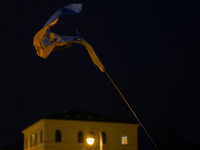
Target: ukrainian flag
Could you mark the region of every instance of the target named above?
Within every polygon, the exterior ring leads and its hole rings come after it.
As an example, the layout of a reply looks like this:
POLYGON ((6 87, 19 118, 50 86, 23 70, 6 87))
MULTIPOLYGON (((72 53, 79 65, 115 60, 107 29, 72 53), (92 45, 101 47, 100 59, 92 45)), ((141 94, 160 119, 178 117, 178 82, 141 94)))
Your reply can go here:
POLYGON ((52 51, 64 49, 69 48, 72 46, 72 43, 77 43, 82 45, 85 46, 94 64, 98 66, 103 73, 105 69, 103 65, 96 54, 91 45, 86 42, 78 32, 77 31, 77 36, 73 37, 74 36, 64 36, 53 33, 49 28, 56 24, 60 16, 64 14, 74 15, 80 13, 82 9, 82 4, 71 4, 61 8, 53 14, 45 24, 41 30, 36 33, 33 40, 33 45, 35 48, 38 55, 44 59, 48 57, 52 51))

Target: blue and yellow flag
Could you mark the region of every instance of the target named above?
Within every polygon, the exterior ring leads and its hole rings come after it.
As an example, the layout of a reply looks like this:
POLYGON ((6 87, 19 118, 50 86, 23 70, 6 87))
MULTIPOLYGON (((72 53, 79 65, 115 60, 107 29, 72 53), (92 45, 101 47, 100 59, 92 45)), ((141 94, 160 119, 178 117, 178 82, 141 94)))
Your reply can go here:
POLYGON ((86 42, 82 37, 81 35, 77 33, 77 36, 73 37, 74 36, 64 36, 53 33, 49 28, 56 24, 60 16, 64 14, 74 15, 80 13, 82 9, 82 4, 71 4, 61 8, 53 14, 45 24, 41 30, 36 33, 33 40, 33 45, 35 48, 38 55, 44 59, 48 57, 52 51, 64 49, 69 48, 72 46, 72 43, 77 43, 82 45, 85 46, 94 64, 98 66, 103 73, 105 69, 103 65, 96 54, 91 45, 86 42))

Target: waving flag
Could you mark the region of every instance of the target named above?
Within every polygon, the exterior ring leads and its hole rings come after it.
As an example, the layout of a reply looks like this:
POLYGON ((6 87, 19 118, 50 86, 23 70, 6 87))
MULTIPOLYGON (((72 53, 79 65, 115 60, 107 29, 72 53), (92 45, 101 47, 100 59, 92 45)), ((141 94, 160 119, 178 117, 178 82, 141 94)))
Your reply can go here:
POLYGON ((69 48, 72 46, 72 43, 77 43, 82 45, 85 46, 94 64, 98 66, 103 73, 105 69, 103 65, 96 54, 91 45, 86 42, 78 32, 77 31, 77 36, 67 36, 59 35, 55 33, 52 32, 50 28, 51 27, 56 24, 60 16, 64 14, 73 15, 80 13, 82 9, 82 4, 71 4, 61 8, 53 14, 45 24, 41 30, 36 33, 33 40, 33 45, 35 48, 38 55, 44 59, 48 57, 52 51, 64 49, 69 48))

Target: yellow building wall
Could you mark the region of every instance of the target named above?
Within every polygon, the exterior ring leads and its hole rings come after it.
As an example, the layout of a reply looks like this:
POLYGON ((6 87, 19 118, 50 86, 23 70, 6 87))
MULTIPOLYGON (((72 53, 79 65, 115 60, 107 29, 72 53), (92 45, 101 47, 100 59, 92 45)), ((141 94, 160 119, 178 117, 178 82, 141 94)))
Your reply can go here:
MULTIPOLYGON (((40 132, 43 132, 43 136, 45 133, 44 132, 44 120, 41 120, 37 122, 30 126, 21 132, 24 134, 24 150, 44 150, 44 142, 40 142, 41 138, 40 140, 40 132), (33 134, 37 135, 36 141, 37 139, 37 145, 31 147, 30 144, 30 142, 31 136, 33 134)), ((44 141, 44 136, 42 137, 42 141, 44 141)))
POLYGON ((41 120, 37 122, 31 126, 22 131, 24 133, 24 137, 26 140, 28 136, 28 148, 26 149, 26 146, 24 146, 24 150, 91 150, 99 149, 99 131, 107 133, 106 134, 106 144, 103 144, 103 149, 114 150, 137 150, 138 144, 137 146, 138 141, 137 140, 138 136, 137 129, 139 125, 138 124, 118 123, 99 122, 85 121, 62 120, 42 119, 41 120), (95 133, 95 142, 92 146, 87 144, 86 139, 90 134, 91 131, 95 133), (30 147, 30 138, 32 133, 37 133, 38 135, 37 141, 37 145, 32 147, 30 147), (126 133, 128 137, 128 145, 122 145, 121 142, 121 137, 123 133, 126 133), (61 142, 55 142, 55 131, 60 129, 61 133, 61 142), (78 143, 78 132, 82 130, 84 137, 84 143, 78 143), (42 130, 43 132, 43 141, 41 144, 40 141, 39 132, 42 130))

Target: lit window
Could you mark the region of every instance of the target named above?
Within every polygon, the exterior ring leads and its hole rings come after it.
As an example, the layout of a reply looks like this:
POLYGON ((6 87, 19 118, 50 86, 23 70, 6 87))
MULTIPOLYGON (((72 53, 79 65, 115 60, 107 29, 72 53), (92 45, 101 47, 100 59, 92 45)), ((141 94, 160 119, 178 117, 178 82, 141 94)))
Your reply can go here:
POLYGON ((36 134, 32 134, 30 140, 30 147, 31 147, 35 145, 37 145, 37 138, 36 134))
POLYGON ((78 143, 83 143, 83 133, 84 132, 80 131, 78 133, 78 143))
POLYGON ((103 144, 106 144, 106 134, 107 133, 103 132, 102 133, 103 144))
POLYGON ((56 130, 55 135, 55 141, 57 142, 61 142, 61 131, 60 130, 56 130))
POLYGON ((127 145, 128 143, 128 136, 126 134, 122 134, 121 141, 122 145, 127 145))

